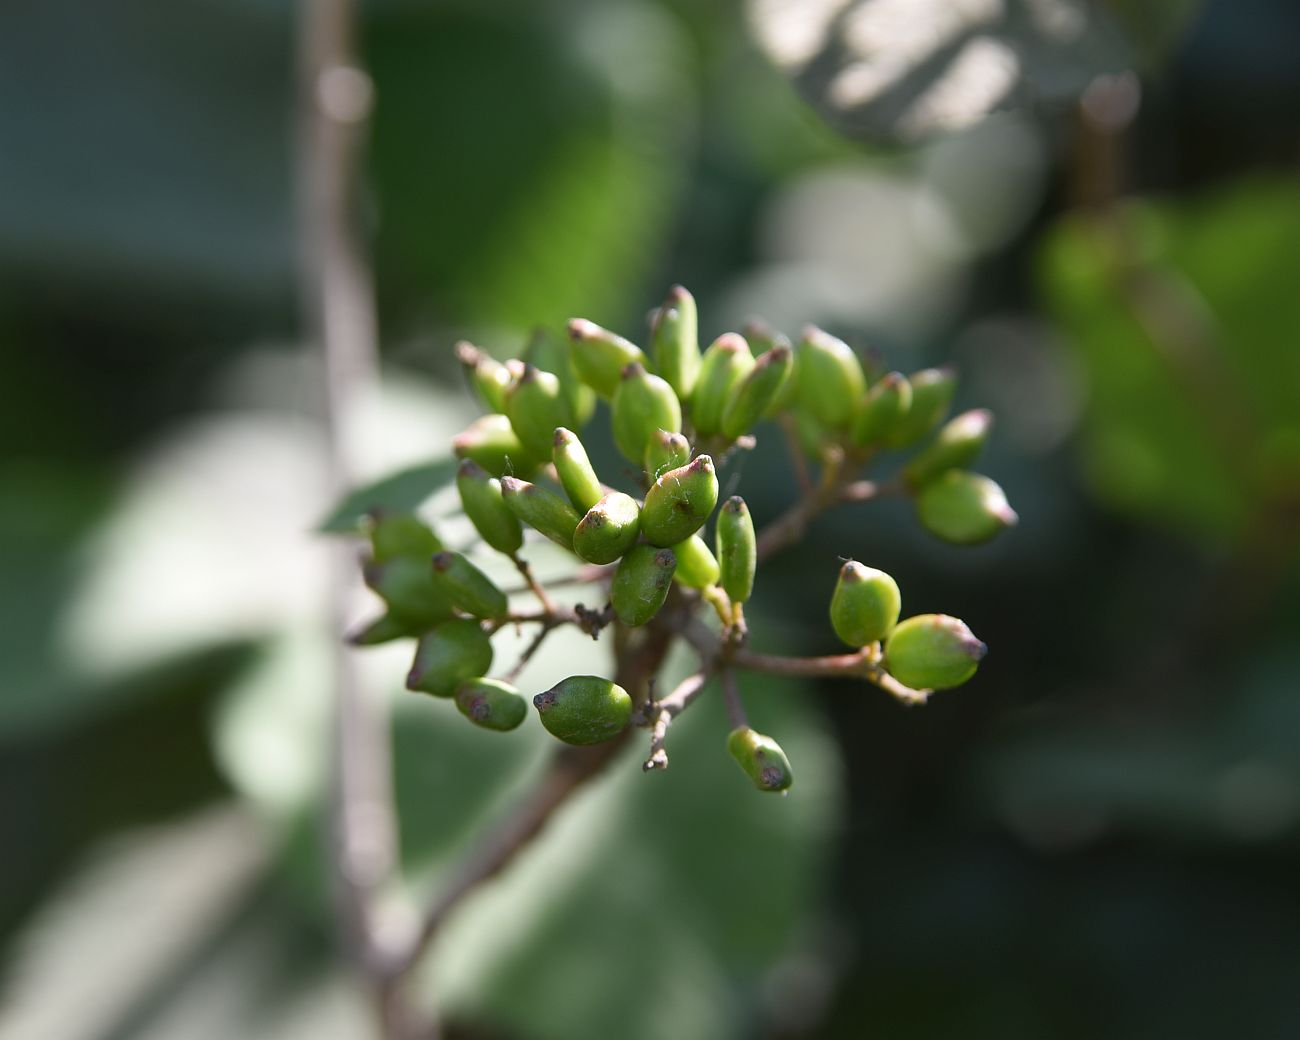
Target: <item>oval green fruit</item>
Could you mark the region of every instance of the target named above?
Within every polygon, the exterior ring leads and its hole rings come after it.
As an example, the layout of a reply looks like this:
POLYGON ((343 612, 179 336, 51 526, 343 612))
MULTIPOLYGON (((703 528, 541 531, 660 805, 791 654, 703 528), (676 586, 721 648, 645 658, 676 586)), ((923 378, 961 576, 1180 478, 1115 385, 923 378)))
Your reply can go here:
POLYGON ((841 640, 851 647, 860 648, 886 638, 895 626, 901 610, 901 594, 895 581, 888 573, 849 560, 841 568, 831 601, 829 613, 833 628, 841 640))
POLYGON ((383 563, 368 563, 363 568, 363 577, 369 587, 383 599, 394 616, 417 630, 424 631, 452 617, 453 605, 448 597, 436 584, 428 560, 403 556, 391 559, 383 563))
POLYGON ((736 388, 754 366, 755 362, 748 343, 737 333, 725 333, 713 342, 703 355, 700 371, 691 399, 691 420, 697 434, 705 438, 720 432, 726 407, 736 388))
POLYGON ((371 559, 377 563, 383 563, 399 557, 425 559, 443 547, 432 529, 412 513, 374 510, 368 514, 366 522, 372 547, 371 559))
POLYGON ((553 444, 553 462, 561 483, 572 504, 579 512, 589 510, 602 498, 605 492, 582 443, 575 433, 564 427, 555 429, 553 444))
POLYGON ((526 478, 537 466, 536 456, 528 452, 514 430, 509 418, 502 414, 488 414, 478 418, 452 440, 453 453, 460 459, 471 459, 493 476, 499 477, 507 473, 526 478))
POLYGON ((700 455, 686 465, 660 474, 647 493, 641 517, 641 530, 648 541, 657 546, 670 546, 686 539, 704 525, 717 503, 719 488, 713 461, 709 455, 700 455))
POLYGON ((572 548, 580 557, 590 563, 604 565, 619 559, 635 544, 639 531, 640 506, 632 497, 620 492, 611 492, 593 505, 577 524, 572 541, 572 548))
POLYGON ((886 442, 890 448, 907 447, 917 442, 939 424, 948 414, 956 388, 956 372, 948 367, 921 370, 907 377, 911 391, 911 403, 905 415, 899 418, 886 438, 886 442))
POLYGON ((610 680, 599 676, 579 675, 566 678, 550 689, 536 695, 533 700, 543 726, 554 736, 566 743, 576 745, 591 745, 609 740, 619 735, 628 726, 632 712, 632 700, 624 689, 610 680))
POLYGON ((544 458, 551 453, 556 428, 573 423, 568 400, 558 376, 530 365, 526 365, 522 374, 511 386, 506 396, 506 414, 519 440, 534 457, 544 458))
POLYGON ((624 338, 585 319, 572 319, 568 324, 572 362, 579 377, 605 399, 612 398, 619 385, 621 374, 627 365, 635 362, 646 363, 647 357, 640 348, 624 338))
POLYGON ((751 515, 744 500, 739 496, 732 496, 723 505, 719 512, 715 534, 722 587, 733 603, 746 603, 752 594, 757 562, 757 547, 755 531, 751 515))
POLYGON ((439 587, 457 609, 479 618, 501 618, 508 612, 507 596, 480 570, 460 552, 443 551, 432 556, 432 566, 435 584, 439 587))
POLYGON ((815 326, 807 326, 799 345, 797 362, 798 400, 802 410, 816 416, 827 428, 840 429, 849 424, 867 391, 866 380, 859 358, 846 343, 815 326))
POLYGON ((949 470, 926 484, 916 496, 917 517, 925 529, 943 540, 957 544, 970 545, 985 542, 1019 521, 999 485, 987 477, 962 470, 949 470))
POLYGON ((508 731, 520 726, 527 714, 527 702, 515 687, 503 681, 487 678, 475 678, 462 681, 457 687, 454 695, 457 708, 468 719, 477 726, 494 731, 508 731))
POLYGON ((639 466, 644 460, 647 448, 654 434, 660 429, 680 433, 682 422, 681 408, 676 394, 670 385, 660 377, 649 374, 641 364, 633 363, 625 368, 612 402, 612 431, 616 445, 625 457, 639 466))
POLYGON ((683 286, 675 285, 670 290, 664 305, 656 312, 652 329, 652 348, 656 370, 683 400, 689 399, 698 376, 701 360, 698 332, 697 306, 693 297, 683 286))
POLYGON ((522 547, 523 535, 521 522, 505 503, 499 481, 470 458, 460 464, 457 475, 457 489, 466 515, 485 542, 497 551, 513 556, 522 547))
POLYGON ((719 563, 702 538, 697 534, 671 547, 677 561, 674 578, 678 583, 687 587, 701 589, 717 583, 720 576, 719 563))
POLYGON ((898 624, 888 638, 884 650, 884 664, 888 672, 901 683, 916 690, 952 688, 968 681, 975 673, 987 650, 986 645, 975 637, 963 621, 947 615, 925 614, 908 618, 898 624))
POLYGON ((905 376, 898 372, 889 372, 880 378, 869 390, 855 417, 851 432, 852 441, 859 446, 875 444, 889 436, 910 410, 912 399, 911 385, 905 376))
POLYGON ((659 428, 651 437, 648 443, 644 460, 645 470, 652 481, 665 471, 685 465, 691 459, 691 445, 684 435, 659 428))
POLYGON ((506 392, 514 377, 506 365, 498 361, 486 352, 467 341, 459 341, 453 349, 464 367, 473 387, 489 410, 496 413, 504 413, 506 392))
POLYGON ((748 727, 740 727, 731 732, 727 741, 728 751, 759 791, 776 792, 786 790, 791 786, 793 778, 788 758, 775 740, 759 733, 748 727))
POLYGON ((477 621, 466 619, 453 619, 439 625, 420 639, 413 664, 406 681, 407 689, 450 698, 462 681, 484 675, 490 669, 493 656, 490 640, 477 621))
POLYGON ((637 627, 650 621, 662 607, 668 594, 676 567, 676 556, 671 549, 641 544, 633 547, 621 560, 611 585, 611 603, 618 620, 630 627, 637 627))
POLYGON ((736 388, 725 407, 721 424, 721 432, 727 438, 734 439, 744 434, 767 413, 790 377, 793 367, 793 353, 787 346, 775 346, 758 357, 754 366, 736 388))
POLYGON ((976 458, 986 442, 993 419, 992 413, 984 408, 965 412, 949 421, 940 429, 935 438, 908 462, 903 471, 904 480, 913 488, 921 486, 948 470, 966 466, 976 458))
POLYGON ((502 477, 500 481, 504 503, 521 521, 567 549, 572 550, 573 536, 580 518, 574 509, 565 501, 549 491, 537 485, 511 477, 502 477))

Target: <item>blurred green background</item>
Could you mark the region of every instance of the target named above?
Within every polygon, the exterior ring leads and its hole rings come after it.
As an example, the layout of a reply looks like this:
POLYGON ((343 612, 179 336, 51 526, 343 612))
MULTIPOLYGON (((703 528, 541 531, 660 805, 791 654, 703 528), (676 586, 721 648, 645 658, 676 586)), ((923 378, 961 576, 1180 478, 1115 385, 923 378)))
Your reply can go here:
MULTIPOLYGON (((362 48, 377 89, 366 188, 385 360, 383 401, 366 422, 369 473, 429 462, 475 413, 449 346, 462 335, 515 355, 533 330, 580 314, 635 337, 670 282, 696 292, 706 339, 759 315, 790 332, 816 321, 905 371, 948 360, 962 369, 958 406, 991 406, 1000 422, 982 469, 1005 486, 1022 523, 987 548, 955 550, 925 536, 901 502, 842 510, 758 577, 755 639, 790 653, 834 652, 825 610, 841 553, 891 570, 911 611, 962 615, 993 650, 974 682, 913 711, 851 683, 746 685, 755 725, 780 737, 800 777, 790 799, 756 797, 722 752, 722 712, 705 701, 674 728, 670 771, 644 778, 630 757, 575 802, 527 858, 455 918, 420 989, 447 1012, 454 1037, 1300 1037, 1300 291, 1300 8, 1290 0, 1190 0, 1084 8, 1062 0, 955 5, 894 3, 450 2, 378 1, 364 5, 362 48), (957 69, 975 36, 1001 55, 993 116, 957 69), (872 76, 892 60, 895 85, 872 95, 872 76)), ((339 959, 319 853, 331 658, 324 627, 325 551, 313 529, 330 508, 317 362, 303 344, 296 290, 294 5, 274 0, 14 0, 0 15, 0 646, 0 1035, 17 1040, 369 1036, 370 1013, 339 959)), ((444 705, 399 694, 404 651, 366 651, 368 680, 392 689, 404 858, 417 884, 432 883, 475 827, 535 777, 545 745, 533 723, 506 738, 471 730, 444 705)), ((777 437, 729 470, 761 522, 789 501, 793 482, 777 437)), ((590 647, 570 641, 539 657, 525 677, 547 682, 590 647)))

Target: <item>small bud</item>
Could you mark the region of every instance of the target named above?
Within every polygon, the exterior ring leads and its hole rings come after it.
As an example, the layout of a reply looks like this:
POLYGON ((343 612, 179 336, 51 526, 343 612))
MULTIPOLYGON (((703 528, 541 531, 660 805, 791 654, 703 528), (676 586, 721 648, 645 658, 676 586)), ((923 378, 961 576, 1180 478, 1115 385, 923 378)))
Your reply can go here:
POLYGON ((718 582, 720 574, 719 563, 702 538, 697 534, 671 547, 677 561, 674 579, 680 584, 692 588, 705 588, 718 582))
POLYGON ((441 543, 431 528, 413 514, 376 509, 369 514, 367 527, 372 547, 371 559, 377 563, 384 563, 399 557, 408 557, 421 560, 425 559, 442 548, 441 543))
POLYGON ((741 727, 732 731, 727 742, 728 751, 760 791, 777 792, 790 788, 792 782, 792 774, 787 757, 776 741, 748 727, 741 727))
POLYGON ((406 688, 443 697, 451 697, 460 683, 464 680, 484 675, 490 669, 493 656, 490 640, 477 621, 459 618, 444 622, 420 639, 412 668, 407 677, 406 688))
POLYGON ((1001 488, 989 478, 963 470, 949 470, 925 485, 916 497, 916 511, 921 524, 934 535, 946 541, 967 545, 988 541, 1002 531, 1018 522, 1017 514, 1010 506, 1001 488))
POLYGON ((814 326, 805 328, 799 347, 797 366, 798 398, 801 409, 817 416, 822 423, 834 430, 848 426, 866 392, 866 380, 859 360, 851 348, 841 340, 814 326))
POLYGON ((644 462, 646 471, 653 481, 666 470, 677 468, 689 462, 691 457, 691 449, 689 441, 680 433, 659 429, 654 432, 648 442, 644 462))
POLYGON ((461 553, 446 551, 433 555, 432 564, 435 583, 457 609, 479 618, 501 618, 508 612, 507 597, 490 579, 461 553))
POLYGON ((564 427, 555 429, 553 444, 553 461, 562 486, 575 508, 580 511, 589 510, 604 494, 604 490, 582 443, 575 433, 564 427))
POLYGON ((699 374, 691 400, 691 419, 696 432, 702 437, 714 435, 721 430, 723 417, 727 404, 736 388, 753 367, 755 363, 748 344, 736 333, 724 333, 704 353, 699 374))
POLYGON ((701 455, 688 464, 661 474, 647 492, 641 518, 641 529, 647 540, 656 546, 670 546, 684 540, 703 526, 716 505, 719 491, 715 467, 711 456, 701 455))
POLYGON ((912 374, 908 379, 912 392, 911 407, 895 424, 885 442, 892 448, 904 448, 917 442, 941 422, 949 411, 956 387, 956 375, 953 369, 945 367, 926 369, 912 374))
POLYGON ((751 597, 756 569, 756 537, 751 515, 744 500, 739 496, 732 496, 723 505, 719 512, 715 533, 722 587, 734 604, 746 602, 751 597))
POLYGON ((879 443, 888 437, 910 410, 912 399, 912 388, 906 377, 899 372, 890 372, 883 376, 869 390, 855 417, 852 429, 852 441, 861 446, 879 443))
POLYGON ((642 463, 652 436, 659 429, 680 433, 682 422, 681 408, 676 394, 665 380, 647 373, 643 365, 634 362, 625 368, 612 402, 612 429, 615 442, 624 456, 638 465, 642 463))
POLYGON ((640 505, 630 496, 620 492, 612 492, 595 503, 578 522, 572 541, 572 548, 580 557, 588 562, 602 565, 611 563, 620 558, 635 544, 639 531, 640 505))
POLYGON ((628 725, 632 714, 632 700, 624 689, 610 680, 597 676, 579 675, 568 677, 550 689, 535 696, 533 701, 543 725, 553 736, 566 743, 576 745, 591 745, 609 740, 621 733, 628 725))
POLYGON ((759 356, 750 372, 738 386, 725 407, 720 430, 726 438, 734 439, 744 434, 764 415, 790 377, 793 367, 793 354, 789 347, 777 346, 759 356))
POLYGON ((449 598, 435 583, 427 558, 397 557, 381 564, 369 563, 363 567, 363 576, 368 586, 385 601, 393 615, 419 631, 424 631, 452 617, 453 606, 449 598))
POLYGON ((640 626, 651 620, 658 612, 666 599, 676 566, 676 555, 670 549, 641 544, 635 546, 622 558, 612 582, 611 600, 614 611, 620 621, 630 627, 640 626))
POLYGON ((490 414, 479 417, 452 440, 453 453, 460 459, 471 459, 493 476, 499 477, 507 473, 527 478, 537 466, 536 457, 527 450, 517 436, 507 416, 500 414, 490 414))
POLYGON ((503 681, 487 678, 473 678, 461 682, 455 692, 455 702, 459 711, 475 725, 495 731, 508 731, 520 726, 527 714, 527 702, 515 687, 503 681))
POLYGON ((506 413, 515 432, 523 444, 534 457, 544 458, 551 452, 555 429, 570 424, 573 420, 559 378, 554 374, 526 364, 523 374, 510 388, 506 400, 506 413))
POLYGON ((656 369, 672 387, 682 400, 688 399, 697 379, 701 361, 698 333, 697 307, 693 296, 683 286, 677 285, 672 287, 663 306, 656 312, 652 328, 652 348, 656 369))
POLYGON ((568 325, 571 355, 574 367, 579 377, 599 395, 607 399, 612 398, 618 387, 622 371, 630 364, 636 362, 645 364, 647 359, 642 350, 631 342, 585 319, 572 319, 568 325))
POLYGON ((987 651, 986 645, 975 637, 963 621, 947 615, 925 614, 908 618, 898 624, 888 638, 885 647, 884 664, 890 674, 906 686, 919 690, 952 688, 972 678, 987 651))
POLYGON ((501 477, 501 484, 503 499, 506 505, 519 519, 566 549, 572 550, 573 536, 579 521, 579 516, 568 503, 549 491, 535 484, 509 477, 501 477))
POLYGON ((901 595, 895 580, 885 572, 865 566, 855 561, 848 561, 842 566, 830 605, 830 619, 837 636, 850 647, 860 648, 886 638, 897 622, 901 607, 901 595))
POLYGON ((353 646, 373 646, 420 634, 420 628, 412 625, 391 612, 388 612, 349 634, 346 641, 353 646))
POLYGON ((508 367, 468 341, 460 341, 455 345, 454 352, 465 368, 471 384, 489 410, 495 413, 504 413, 506 392, 513 379, 508 367))
POLYGON ((498 551, 511 556, 522 547, 523 535, 520 520, 504 502, 500 483, 470 458, 461 463, 457 476, 457 487, 465 514, 486 543, 498 551))
POLYGON ((947 470, 965 466, 975 459, 986 442, 993 418, 990 410, 978 409, 963 413, 951 420, 941 428, 934 440, 909 461, 903 472, 904 479, 913 488, 922 486, 947 470))

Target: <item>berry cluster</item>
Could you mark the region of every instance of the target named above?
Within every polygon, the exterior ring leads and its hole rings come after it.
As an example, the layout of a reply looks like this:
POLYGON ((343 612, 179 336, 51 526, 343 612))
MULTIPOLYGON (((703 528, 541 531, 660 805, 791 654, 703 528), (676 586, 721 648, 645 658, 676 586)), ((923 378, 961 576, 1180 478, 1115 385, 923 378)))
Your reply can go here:
POLYGON ((513 561, 542 607, 536 614, 513 613, 508 596, 463 553, 446 550, 432 529, 412 514, 374 514, 364 576, 388 610, 353 639, 362 645, 415 636, 419 640, 407 688, 450 699, 479 727, 508 731, 524 722, 528 704, 512 683, 523 662, 504 678, 487 678, 493 662, 492 634, 508 624, 537 623, 541 628, 524 661, 553 628, 571 623, 594 637, 613 624, 621 653, 639 628, 655 629, 669 639, 681 637, 699 652, 702 669, 666 698, 655 699, 649 681, 630 691, 600 675, 572 675, 532 698, 543 726, 560 741, 581 746, 611 741, 636 723, 652 728, 650 768, 667 765, 662 743, 669 723, 717 674, 734 721, 727 747, 759 790, 780 791, 791 785, 790 765, 777 743, 748 727, 734 682, 735 671, 859 676, 910 702, 970 679, 986 649, 961 620, 929 613, 900 620, 901 596, 893 577, 852 560, 842 566, 829 607, 833 630, 855 652, 824 658, 786 658, 751 651, 744 614, 760 560, 799 537, 814 515, 831 506, 892 493, 912 497, 920 524, 939 537, 963 545, 985 541, 1016 520, 1003 494, 992 480, 965 470, 988 436, 991 415, 979 409, 946 422, 956 382, 950 369, 875 373, 846 344, 818 328, 808 327, 797 344, 759 325, 721 336, 700 351, 695 300, 678 286, 651 317, 649 351, 584 319, 569 322, 569 344, 537 340, 522 360, 500 361, 464 342, 456 350, 488 412, 452 441, 460 465, 456 481, 463 510, 485 544, 513 561), (803 494, 789 512, 758 536, 744 499, 735 495, 718 506, 717 458, 754 446, 753 427, 769 419, 784 430, 794 450, 803 494), (557 605, 520 555, 530 528, 584 561, 577 577, 603 589, 601 609, 557 605), (636 496, 601 481, 579 436, 601 399, 609 404, 614 445, 633 466, 636 496), (887 484, 863 480, 862 471, 881 451, 911 448, 938 429, 887 484), (719 623, 712 628, 696 615, 711 608, 719 623), (716 511, 712 545, 702 533, 716 511))

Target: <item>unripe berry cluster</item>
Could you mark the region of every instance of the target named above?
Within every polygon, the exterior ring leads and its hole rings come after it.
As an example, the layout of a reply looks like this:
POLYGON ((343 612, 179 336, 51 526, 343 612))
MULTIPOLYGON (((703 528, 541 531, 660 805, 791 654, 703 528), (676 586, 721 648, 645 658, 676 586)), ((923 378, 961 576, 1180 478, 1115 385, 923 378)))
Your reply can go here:
POLYGON ((595 638, 609 624, 626 634, 615 641, 626 653, 634 632, 649 625, 668 641, 682 637, 700 653, 702 670, 667 697, 655 700, 650 682, 629 690, 600 675, 571 675, 532 697, 543 727, 566 744, 588 745, 615 739, 634 723, 653 728, 650 768, 667 764, 662 741, 668 725, 714 675, 722 675, 734 726, 726 746, 758 789, 780 791, 791 784, 791 767, 777 742, 748 728, 733 679, 736 671, 855 676, 911 701, 970 679, 986 649, 961 620, 927 613, 899 621, 902 597, 892 576, 854 561, 844 562, 829 605, 832 628, 854 653, 824 658, 782 658, 751 651, 744 613, 761 559, 798 537, 818 511, 891 492, 912 497, 922 526, 956 544, 983 542, 1016 520, 1001 491, 990 479, 966 471, 987 438, 992 416, 984 410, 967 412, 944 424, 956 385, 952 371, 932 368, 910 375, 871 371, 846 343, 817 328, 806 328, 797 344, 759 325, 723 334, 701 351, 695 300, 677 286, 651 318, 648 350, 581 318, 568 323, 568 344, 537 340, 524 358, 501 361, 464 342, 456 350, 488 412, 452 440, 460 465, 455 481, 464 513, 487 546, 513 561, 542 607, 537 614, 512 613, 508 596, 463 553, 447 550, 433 530, 412 514, 374 514, 365 579, 386 605, 386 613, 353 637, 361 645, 414 636, 418 642, 407 688, 452 699, 471 723, 506 731, 524 722, 528 704, 512 682, 519 669, 492 679, 492 634, 510 623, 542 626, 532 648, 560 624, 574 624, 595 638), (789 513, 759 537, 744 499, 735 495, 719 505, 718 460, 754 446, 753 429, 766 422, 785 430, 797 457, 804 494, 789 513), (600 609, 556 605, 520 555, 530 529, 582 560, 581 577, 602 591, 600 609), (629 464, 625 489, 610 486, 596 471, 579 435, 602 400, 609 407, 613 443, 629 464), (876 485, 859 476, 881 451, 912 448, 938 428, 931 440, 912 455, 891 483, 876 485), (710 608, 718 619, 714 628, 695 615, 710 608), (808 457, 820 465, 819 480, 808 475, 808 457), (712 540, 704 531, 716 513, 712 540))

